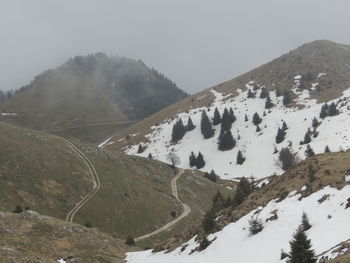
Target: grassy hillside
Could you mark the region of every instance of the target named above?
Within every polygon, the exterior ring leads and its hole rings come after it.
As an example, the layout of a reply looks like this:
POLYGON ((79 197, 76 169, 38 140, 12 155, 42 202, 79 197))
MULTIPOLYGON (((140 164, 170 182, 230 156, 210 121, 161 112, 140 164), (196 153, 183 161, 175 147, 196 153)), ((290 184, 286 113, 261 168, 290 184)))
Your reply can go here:
POLYGON ((0 244, 0 262, 34 263, 34 262, 57 263, 59 259, 66 259, 69 257, 77 263, 91 263, 95 262, 106 263, 116 263, 123 262, 124 252, 128 249, 124 244, 124 242, 107 235, 100 233, 94 229, 84 227, 41 215, 34 212, 29 211, 21 214, 16 214, 0 212, 0 231, 1 235, 0 244))
MULTIPOLYGON (((18 205, 28 207, 43 214, 63 219, 74 206, 78 202, 92 190, 92 182, 88 168, 85 164, 64 141, 54 136, 13 126, 6 123, 0 123, 0 147, 1 151, 0 160, 0 210, 11 211, 18 205)), ((174 175, 172 170, 165 164, 144 158, 130 156, 114 153, 85 144, 75 142, 93 163, 101 181, 101 187, 97 194, 87 202, 77 214, 74 221, 83 224, 89 222, 94 226, 105 232, 110 233, 117 237, 124 238, 129 235, 136 237, 154 230, 173 219, 172 213, 181 214, 182 207, 172 195, 171 191, 170 182, 174 175)), ((198 181, 191 179, 183 181, 179 180, 180 198, 193 207, 194 215, 198 216, 211 206, 210 200, 220 186, 207 180, 198 181), (182 182, 194 196, 182 195, 182 182), (193 200, 200 200, 202 201, 194 204, 193 200)))
MULTIPOLYGON (((18 113, 14 116, 2 116, 2 120, 13 122, 31 128, 45 130, 65 129, 74 126, 82 126, 86 124, 113 122, 121 122, 142 119, 173 103, 185 98, 187 94, 178 88, 173 82, 157 71, 146 66, 143 62, 117 56, 109 57, 101 52, 93 55, 75 57, 56 69, 47 71, 37 76, 30 84, 19 89, 10 97, 0 103, 0 111, 5 112, 18 113)), ((102 139, 97 134, 93 133, 95 138, 102 139)), ((80 135, 73 132, 72 135, 80 135)))

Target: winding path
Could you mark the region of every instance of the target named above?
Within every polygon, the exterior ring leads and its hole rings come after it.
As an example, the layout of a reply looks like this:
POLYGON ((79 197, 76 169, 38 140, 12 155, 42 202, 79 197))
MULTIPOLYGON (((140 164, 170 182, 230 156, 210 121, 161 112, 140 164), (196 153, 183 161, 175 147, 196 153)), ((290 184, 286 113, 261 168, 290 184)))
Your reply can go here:
POLYGON ((77 156, 82 159, 88 168, 91 176, 93 180, 93 188, 89 194, 85 196, 82 200, 78 202, 72 210, 67 215, 65 220, 73 223, 74 218, 75 214, 79 211, 81 207, 85 204, 99 191, 101 184, 100 185, 100 180, 95 168, 92 163, 88 158, 83 152, 79 150, 79 148, 69 141, 63 138, 57 136, 53 136, 65 142, 73 151, 77 156))
POLYGON ((135 241, 139 241, 150 237, 158 234, 169 229, 171 227, 180 221, 187 216, 188 216, 191 211, 191 208, 186 204, 181 201, 178 196, 177 180, 178 180, 180 176, 184 174, 184 170, 180 168, 180 172, 171 180, 171 186, 172 194, 176 199, 179 203, 180 202, 183 207, 183 211, 181 215, 168 223, 162 227, 152 232, 139 237, 135 238, 135 241))

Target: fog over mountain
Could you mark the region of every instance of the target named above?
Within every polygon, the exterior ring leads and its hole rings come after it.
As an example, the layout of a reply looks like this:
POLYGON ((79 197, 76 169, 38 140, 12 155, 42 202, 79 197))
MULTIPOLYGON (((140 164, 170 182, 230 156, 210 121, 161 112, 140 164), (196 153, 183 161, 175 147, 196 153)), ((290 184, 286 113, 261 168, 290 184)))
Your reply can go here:
POLYGON ((139 1, 104 0, 46 1, 2 0, 0 12, 1 51, 0 70, 0 90, 15 89, 29 82, 36 75, 49 68, 54 68, 75 55, 82 55, 102 51, 108 54, 126 56, 136 59, 141 59, 147 64, 160 70, 171 79, 181 88, 191 93, 198 91, 238 75, 302 44, 317 39, 329 39, 346 44, 350 44, 350 35, 346 34, 350 20, 348 13, 350 6, 349 1, 343 0, 332 1, 302 0, 270 0, 206 1, 201 0, 184 1, 157 0, 139 1))

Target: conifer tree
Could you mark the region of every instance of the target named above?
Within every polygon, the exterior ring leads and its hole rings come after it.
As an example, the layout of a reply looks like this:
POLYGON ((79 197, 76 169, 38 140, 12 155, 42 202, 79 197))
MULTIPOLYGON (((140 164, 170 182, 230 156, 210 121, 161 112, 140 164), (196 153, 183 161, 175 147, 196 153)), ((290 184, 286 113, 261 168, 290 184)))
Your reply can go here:
POLYGON ((187 131, 191 131, 195 129, 195 125, 194 125, 192 120, 191 117, 189 117, 187 122, 186 129, 187 131))
POLYGON ((279 88, 278 87, 275 91, 276 97, 278 97, 282 96, 282 94, 279 88))
POLYGON ((280 129, 279 127, 277 132, 276 139, 276 143, 278 144, 284 141, 286 133, 283 129, 284 128, 280 129))
POLYGON ((255 93, 253 92, 249 89, 248 88, 247 98, 255 98, 255 93))
POLYGON ((180 119, 174 124, 172 132, 172 141, 175 142, 176 142, 182 139, 186 132, 186 129, 183 124, 182 119, 180 119))
POLYGON ((143 144, 139 144, 137 153, 141 153, 145 150, 144 149, 142 145, 143 144))
POLYGON ((135 243, 134 239, 130 236, 128 236, 125 243, 126 244, 129 246, 134 246, 135 244, 135 243))
POLYGON ((256 132, 260 132, 261 130, 262 129, 258 126, 260 125, 256 125, 256 132))
POLYGON ((213 203, 212 210, 215 212, 217 212, 225 208, 225 201, 220 191, 216 191, 218 192, 214 195, 213 199, 213 203))
POLYGON ((237 186, 235 194, 233 198, 233 205, 236 206, 242 203, 244 200, 253 190, 251 186, 251 183, 244 177, 243 176, 240 180, 240 181, 237 186))
POLYGON ((204 138, 207 139, 208 139, 214 136, 214 134, 215 130, 214 130, 210 121, 205 111, 203 109, 201 119, 201 132, 204 138))
POLYGON ((317 261, 314 250, 312 249, 311 240, 307 238, 307 236, 305 232, 302 227, 299 227, 297 231, 293 234, 293 239, 290 243, 291 250, 288 256, 288 258, 287 263, 316 263, 317 261))
POLYGON ((248 117, 246 113, 245 115, 245 118, 244 119, 246 123, 248 121, 248 117))
POLYGON ((258 113, 254 113, 252 123, 253 121, 254 125, 259 125, 262 121, 262 120, 259 115, 258 113))
POLYGON ((203 156, 201 153, 202 152, 199 152, 197 157, 196 160, 196 168, 199 169, 203 168, 205 165, 204 157, 203 156))
POLYGON ((151 153, 149 153, 148 156, 149 159, 153 159, 153 157, 151 153))
POLYGON ((309 128, 304 137, 304 139, 301 144, 307 144, 311 142, 311 132, 309 128))
POLYGON ((219 112, 217 108, 217 106, 214 111, 213 124, 213 125, 217 125, 221 123, 221 117, 219 112))
POLYGON ((320 114, 320 118, 323 119, 327 117, 328 115, 328 104, 326 103, 323 105, 322 105, 320 114))
POLYGON ((254 235, 262 231, 264 227, 262 221, 257 217, 252 217, 249 221, 249 231, 251 235, 254 235))
POLYGON ((312 121, 312 126, 315 130, 320 124, 320 123, 316 117, 314 117, 312 121))
POLYGON ((208 234, 209 233, 214 229, 215 223, 215 214, 213 210, 209 210, 204 216, 202 223, 202 225, 204 232, 208 234))
POLYGON ((270 97, 268 93, 266 97, 265 108, 268 109, 269 109, 273 107, 274 105, 272 102, 270 97))
POLYGON ((210 173, 206 173, 205 172, 204 177, 211 181, 216 183, 217 181, 217 176, 214 171, 213 169, 210 173))
POLYGON ((326 153, 330 153, 331 152, 329 147, 328 144, 325 148, 324 152, 326 153))
POLYGON ((302 226, 304 231, 306 231, 310 229, 312 227, 310 223, 309 224, 309 220, 307 214, 304 212, 302 216, 302 223, 301 227, 302 226))
POLYGON ((243 155, 241 151, 239 150, 237 154, 236 162, 238 165, 242 165, 245 161, 246 159, 243 155))
POLYGON ((260 94, 260 98, 267 98, 268 94, 268 92, 265 87, 262 87, 261 90, 260 94))
POLYGON ((291 98, 290 93, 286 90, 284 90, 283 95, 283 105, 286 106, 290 104, 291 102, 291 98))
POLYGON ((196 166, 196 162, 197 160, 196 155, 195 157, 193 150, 190 155, 189 160, 190 167, 192 167, 196 166))
POLYGON ((335 116, 339 114, 339 110, 337 108, 335 103, 333 102, 332 102, 329 107, 328 112, 328 116, 335 116))
POLYGON ((236 146, 236 142, 234 139, 230 130, 224 131, 222 128, 220 134, 220 135, 218 139, 218 149, 222 151, 229 150, 230 150, 236 146))
POLYGON ((232 107, 231 107, 229 111, 229 114, 231 123, 234 123, 236 120, 236 116, 234 114, 232 107))
POLYGON ((288 127, 285 121, 283 121, 282 127, 283 131, 285 131, 289 128, 288 127))
POLYGON ((282 148, 279 153, 279 160, 281 163, 281 168, 285 171, 286 171, 295 165, 297 162, 296 154, 293 153, 290 149, 285 147, 286 148, 282 148))
POLYGON ((224 110, 223 116, 222 114, 221 125, 221 129, 223 129, 225 131, 230 130, 232 128, 232 124, 229 112, 226 107, 224 110))
POLYGON ((315 154, 313 150, 309 144, 308 143, 307 148, 305 151, 305 154, 307 158, 314 156, 315 154))

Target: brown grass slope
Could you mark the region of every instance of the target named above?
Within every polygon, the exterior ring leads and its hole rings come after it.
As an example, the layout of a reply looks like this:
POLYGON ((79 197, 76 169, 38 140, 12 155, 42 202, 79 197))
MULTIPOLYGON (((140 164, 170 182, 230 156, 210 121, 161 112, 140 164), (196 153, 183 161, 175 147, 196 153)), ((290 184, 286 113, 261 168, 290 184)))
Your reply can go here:
MULTIPOLYGON (((215 89, 226 94, 231 94, 235 97, 237 89, 246 90, 245 84, 253 80, 259 85, 265 85, 267 89, 271 91, 277 88, 281 90, 288 90, 292 88, 294 84, 294 77, 301 74, 304 78, 304 84, 306 88, 310 88, 312 83, 319 83, 318 89, 314 91, 310 91, 312 97, 322 102, 334 99, 341 95, 344 90, 350 87, 350 46, 336 43, 325 40, 319 40, 306 44, 272 61, 233 79, 213 87, 215 89), (317 79, 318 73, 325 73, 327 75, 317 79)), ((209 88, 183 100, 162 110, 140 122, 128 128, 116 136, 111 140, 115 143, 107 147, 114 150, 133 144, 145 141, 144 135, 150 132, 150 127, 173 117, 179 112, 183 112, 192 108, 203 107, 211 104, 214 98, 209 88), (137 136, 131 137, 129 140, 117 141, 129 134, 134 134, 140 132, 137 136)))
MULTIPOLYGON (((42 214, 64 219, 73 207, 92 190, 92 181, 88 168, 81 158, 62 140, 51 135, 14 126, 10 124, 0 122, 0 210, 11 212, 18 205, 29 208, 42 214)), ((172 169, 167 165, 157 161, 114 153, 78 142, 74 142, 90 160, 98 173, 101 184, 100 190, 76 214, 74 221, 83 225, 89 221, 94 226, 105 232, 124 239, 129 235, 136 237, 153 231, 173 219, 172 213, 181 214, 181 206, 176 199, 172 196, 170 182, 174 175, 172 169)), ((209 208, 212 196, 222 187, 205 179, 194 180, 194 176, 189 174, 186 180, 179 180, 179 190, 184 184, 196 198, 202 200, 197 204, 191 202, 193 197, 184 195, 184 202, 190 204, 193 209, 193 215, 200 216, 209 208)), ((154 240, 164 239, 169 236, 162 235, 154 240)), ((187 225, 195 224, 195 221, 188 221, 187 225)), ((183 224, 181 231, 187 226, 183 224)))
POLYGON ((94 229, 87 228, 74 224, 49 217, 43 216, 35 212, 29 211, 20 214, 13 214, 4 212, 0 212, 0 263, 7 263, 13 262, 22 263, 36 263, 40 262, 53 263, 57 263, 59 259, 72 259, 66 262, 87 263, 99 262, 102 263, 118 263, 123 262, 124 254, 126 250, 130 249, 121 241, 105 234, 101 233, 94 229))

